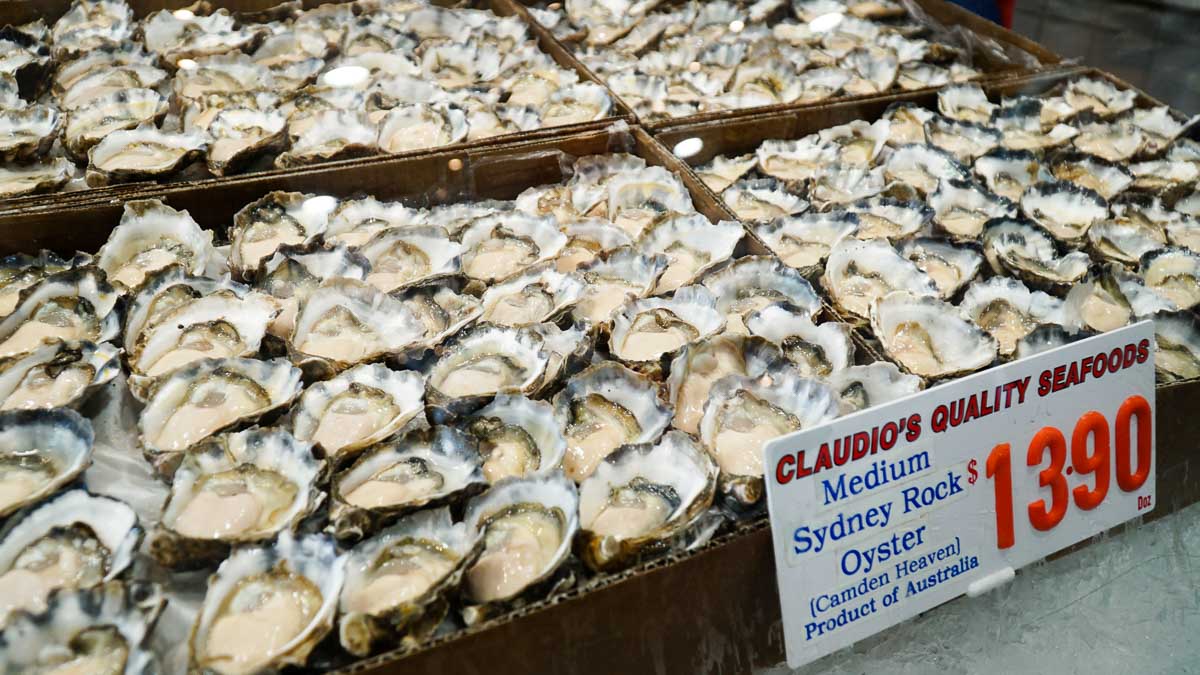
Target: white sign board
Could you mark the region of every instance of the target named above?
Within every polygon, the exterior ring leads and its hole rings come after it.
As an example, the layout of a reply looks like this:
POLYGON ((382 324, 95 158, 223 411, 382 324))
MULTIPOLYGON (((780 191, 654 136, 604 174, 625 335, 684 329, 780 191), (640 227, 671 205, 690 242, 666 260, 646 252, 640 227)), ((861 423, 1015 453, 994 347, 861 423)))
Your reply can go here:
POLYGON ((1155 477, 1153 325, 1143 322, 959 380, 778 439, 765 447, 767 490, 789 666, 798 667, 963 594, 976 593, 1012 576, 1013 570, 1149 511, 1154 505, 1155 477))

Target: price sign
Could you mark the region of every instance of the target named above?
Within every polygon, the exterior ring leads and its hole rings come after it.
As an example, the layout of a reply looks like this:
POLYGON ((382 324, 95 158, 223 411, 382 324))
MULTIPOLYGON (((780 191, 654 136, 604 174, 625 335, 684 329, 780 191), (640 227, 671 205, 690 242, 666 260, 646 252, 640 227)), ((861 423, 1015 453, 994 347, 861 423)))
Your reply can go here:
POLYGON ((1013 570, 1149 511, 1154 506, 1155 476, 1153 325, 1146 321, 968 377, 771 442, 765 449, 767 490, 789 666, 797 667, 965 593, 976 594, 1012 577, 1013 570))

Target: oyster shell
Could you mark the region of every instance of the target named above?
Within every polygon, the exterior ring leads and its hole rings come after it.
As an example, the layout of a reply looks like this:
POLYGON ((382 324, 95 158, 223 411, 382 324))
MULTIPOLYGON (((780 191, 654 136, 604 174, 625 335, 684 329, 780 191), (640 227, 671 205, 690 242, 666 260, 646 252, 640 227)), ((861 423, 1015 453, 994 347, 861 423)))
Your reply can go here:
POLYGON ((436 226, 416 226, 402 229, 393 229, 380 231, 358 249, 371 265, 366 281, 383 291, 390 292, 407 286, 458 273, 461 265, 462 245, 448 239, 445 230, 436 226))
POLYGON ((63 145, 66 152, 77 161, 86 161, 90 149, 112 132, 131 129, 148 124, 156 124, 167 114, 168 101, 154 89, 138 88, 117 90, 92 100, 67 113, 63 134, 63 145))
POLYGON ((331 530, 340 538, 355 537, 374 530, 414 511, 447 503, 456 503, 483 490, 486 485, 475 440, 471 436, 451 427, 437 426, 425 429, 415 429, 397 438, 366 448, 350 466, 334 475, 331 482, 331 530))
MULTIPOLYGON (((1041 174, 1041 166, 1037 157, 1033 152, 1026 150, 1015 150, 1001 149, 992 151, 977 158, 973 164, 975 173, 981 177, 986 187, 993 193, 1013 202, 1018 202, 1025 191, 1039 181, 1041 174)), ((1061 179, 1067 179, 1056 171, 1055 176, 1061 179)))
POLYGON ((812 212, 753 226, 752 232, 777 256, 786 264, 794 268, 801 269, 818 265, 827 258, 831 249, 844 239, 855 235, 860 225, 858 214, 842 211, 827 213, 812 212))
POLYGON ((639 169, 623 171, 606 180, 606 217, 632 237, 641 237, 653 227, 665 222, 675 222, 681 216, 695 212, 690 194, 679 178, 673 173, 660 166, 650 166, 639 169))
POLYGON ((1066 297, 1062 324, 1073 329, 1081 328, 1101 332, 1120 328, 1143 316, 1159 311, 1174 311, 1176 307, 1174 303, 1146 286, 1139 277, 1116 265, 1109 264, 1092 270, 1087 279, 1073 286, 1066 297))
POLYGON ((225 95, 257 89, 270 90, 275 89, 275 84, 272 80, 271 71, 249 59, 245 54, 239 52, 186 61, 176 73, 172 83, 172 90, 177 101, 182 102, 199 99, 212 94, 225 95))
POLYGON ((91 423, 71 410, 7 410, 0 413, 0 518, 5 518, 20 509, 48 498, 78 478, 90 464, 94 436, 91 423))
POLYGON ((567 475, 578 482, 590 475, 601 461, 622 444, 654 442, 670 423, 671 411, 661 400, 658 385, 646 378, 614 362, 604 362, 593 366, 572 377, 554 399, 555 411, 563 426, 568 448, 562 462, 567 475))
POLYGON ((996 339, 1001 357, 1009 357, 1015 353, 1018 342, 1038 325, 1046 323, 1063 323, 1063 301, 1039 291, 1031 291, 1018 280, 1002 277, 994 277, 985 281, 976 281, 968 287, 959 307, 968 318, 996 339))
POLYGON ((1057 238, 1068 243, 1077 242, 1086 236, 1088 228, 1109 216, 1108 204, 1099 194, 1086 188, 1081 188, 1072 183, 1058 182, 1054 183, 1040 183, 1027 189, 1020 200, 1023 212, 1057 238))
POLYGON ((161 10, 144 19, 141 26, 143 41, 148 50, 157 54, 164 63, 171 67, 178 67, 183 60, 253 49, 263 36, 264 28, 236 28, 236 22, 227 9, 222 8, 207 16, 198 16, 190 12, 182 13, 161 10))
POLYGON ((81 489, 65 492, 10 519, 0 533, 0 596, 0 627, 4 626, 22 610, 35 614, 46 611, 48 600, 57 590, 87 588, 112 580, 123 574, 132 562, 142 536, 136 513, 125 503, 108 497, 94 496, 81 489))
POLYGON ((132 9, 122 0, 75 0, 65 14, 55 22, 48 35, 53 44, 56 58, 64 61, 75 56, 97 49, 110 48, 131 37, 134 19, 132 9))
POLYGON ((7 162, 19 161, 26 162, 44 157, 57 137, 62 121, 59 112, 52 107, 34 104, 18 109, 0 110, 0 160, 7 162))
POLYGON ((1050 170, 1054 177, 1062 181, 1068 181, 1080 187, 1094 191, 1106 200, 1112 200, 1134 183, 1133 174, 1124 166, 1100 158, 1078 153, 1068 153, 1057 158, 1050 164, 1050 170))
POLYGON ((1151 192, 1160 192, 1181 186, 1186 186, 1195 182, 1200 176, 1200 167, 1190 161, 1180 161, 1158 160, 1130 164, 1128 168, 1130 172, 1134 177, 1133 187, 1139 190, 1151 192))
POLYGON ((757 377, 782 367, 785 363, 779 350, 763 339, 742 335, 720 334, 686 345, 671 363, 668 382, 669 399, 675 412, 672 426, 693 435, 698 432, 700 420, 713 383, 726 375, 735 374, 757 377))
POLYGON ((274 191, 244 207, 235 214, 233 225, 229 230, 231 271, 243 278, 252 278, 261 264, 272 257, 282 246, 304 244, 325 231, 332 211, 339 205, 333 197, 291 192, 274 191))
POLYGON ((1160 312, 1153 315, 1155 330, 1155 368, 1160 380, 1168 382, 1182 380, 1190 380, 1200 377, 1200 324, 1192 312, 1160 312))
POLYGON ((688 286, 677 289, 672 298, 656 297, 627 301, 614 317, 609 342, 609 350, 615 357, 628 364, 649 367, 688 344, 720 332, 726 325, 725 316, 718 310, 716 297, 704 286, 688 286))
POLYGON ((568 312, 583 295, 586 285, 578 275, 559 272, 553 262, 546 262, 529 268, 524 271, 490 287, 482 296, 482 321, 508 326, 524 326, 553 320, 568 312))
POLYGON ((1188 310, 1200 303, 1200 255, 1187 249, 1168 247, 1147 253, 1140 258, 1138 272, 1147 287, 1175 304, 1179 309, 1188 310))
POLYGON ((901 101, 890 105, 881 118, 889 122, 888 145, 896 147, 911 144, 923 145, 926 141, 924 127, 925 123, 934 116, 934 113, 913 103, 901 101))
POLYGON ((872 302, 891 291, 905 290, 922 295, 936 295, 939 291, 932 279, 914 264, 902 256, 883 239, 869 240, 845 239, 837 244, 830 253, 822 279, 822 285, 838 308, 859 319, 868 319, 872 302))
POLYGON ((1094 335, 1091 331, 1069 329, 1057 324, 1043 324, 1036 328, 1018 342, 1016 353, 1018 360, 1081 340, 1094 335))
POLYGON ((851 327, 847 324, 835 322, 815 323, 812 318, 812 313, 788 303, 780 303, 763 308, 749 315, 746 324, 752 335, 761 336, 779 347, 801 376, 821 380, 827 379, 834 373, 851 365, 854 361, 855 347, 851 337, 851 327))
POLYGON ((379 123, 379 148, 385 152, 393 154, 408 152, 458 143, 465 139, 469 130, 465 115, 459 108, 442 103, 430 105, 418 103, 392 108, 379 123))
POLYGON ((190 668, 201 671, 242 674, 292 666, 303 666, 312 650, 332 629, 339 597, 345 578, 346 556, 339 555, 333 539, 317 535, 295 538, 285 531, 273 546, 240 548, 223 562, 209 579, 206 594, 189 636, 190 668))
POLYGON ((810 204, 799 197, 787 191, 781 182, 773 178, 738 181, 721 193, 721 198, 741 221, 766 221, 797 214, 806 210, 810 204))
POLYGON ((426 397, 435 418, 441 416, 451 417, 468 413, 483 406, 498 394, 526 394, 534 392, 542 385, 549 359, 540 335, 529 329, 477 324, 440 349, 438 358, 428 371, 426 397))
POLYGON ((0 317, 7 316, 17 305, 21 292, 52 274, 76 267, 91 263, 91 255, 79 253, 69 259, 62 258, 50 251, 43 250, 36 255, 14 254, 0 258, 0 317))
POLYGON ((884 164, 885 175, 888 180, 904 183, 914 188, 923 194, 932 194, 938 187, 941 182, 951 180, 970 181, 970 172, 947 152, 927 145, 911 144, 897 147, 884 164))
POLYGON ((552 217, 534 217, 518 213, 488 216, 477 219, 462 233, 461 240, 463 248, 462 272, 471 278, 486 282, 492 282, 509 277, 538 263, 555 258, 567 243, 567 237, 559 231, 552 217))
POLYGON ((256 286, 268 292, 277 300, 281 310, 268 329, 273 336, 284 338, 292 332, 300 305, 325 281, 334 278, 364 279, 369 268, 369 263, 357 253, 352 253, 343 245, 322 246, 311 244, 302 246, 281 245, 269 259, 261 263, 256 274, 256 286))
POLYGON ((93 187, 97 187, 115 183, 152 179, 173 174, 202 155, 208 146, 207 137, 197 133, 172 133, 159 130, 150 125, 143 125, 135 129, 112 132, 88 150, 87 184, 93 187))
POLYGON ((1052 292, 1068 288, 1087 273, 1091 261, 1085 252, 1077 251, 1061 253, 1051 234, 1033 223, 1010 219, 997 219, 986 226, 982 237, 984 252, 991 268, 997 274, 1008 274, 1016 277, 1032 287, 1052 292))
POLYGON ((420 321, 425 331, 424 345, 431 347, 439 345, 448 337, 457 333, 463 328, 472 323, 480 316, 482 309, 480 301, 473 296, 463 293, 459 284, 437 282, 431 284, 410 288, 399 294, 399 299, 420 321))
POLYGON ((695 168, 696 173, 706 185, 716 193, 720 194, 751 171, 760 162, 757 154, 748 154, 741 156, 716 156, 708 164, 695 168))
POLYGON ((1015 205, 1002 198, 990 193, 974 182, 968 181, 949 180, 939 182, 936 190, 929 198, 929 203, 935 213, 933 220, 936 225, 953 239, 961 241, 972 241, 977 239, 982 232, 986 222, 995 218, 1014 217, 1017 211, 1015 205))
POLYGON ((275 165, 279 168, 293 168, 319 162, 356 158, 377 154, 379 150, 378 141, 378 130, 363 112, 351 110, 324 110, 305 117, 303 127, 297 124, 295 117, 289 118, 288 135, 291 142, 290 149, 276 158, 275 165))
POLYGON ((585 283, 582 293, 572 311, 573 317, 577 320, 595 324, 608 322, 629 297, 642 298, 651 295, 670 260, 666 256, 656 254, 648 256, 631 247, 619 247, 578 268, 578 273, 585 283))
POLYGON ((422 377, 413 371, 394 371, 381 364, 363 364, 347 370, 330 380, 313 384, 301 396, 293 413, 291 431, 298 440, 311 443, 328 457, 344 458, 367 446, 380 442, 397 432, 423 411, 425 385, 422 377))
POLYGON ((325 498, 318 486, 324 463, 313 459, 310 445, 296 440, 284 430, 255 429, 217 436, 189 449, 172 478, 170 492, 163 506, 159 529, 150 544, 151 554, 162 564, 171 568, 194 568, 225 557, 232 546, 269 541, 285 530, 294 532, 325 498))
POLYGON ((839 413, 839 401, 834 391, 824 384, 801 376, 791 369, 783 369, 758 378, 736 375, 729 375, 717 381, 713 386, 700 423, 699 439, 720 469, 719 490, 741 506, 751 506, 759 502, 764 494, 764 445, 772 439, 834 419, 839 413))
MULTIPOLYGON (((549 581, 570 555, 573 541, 579 529, 578 507, 579 499, 575 486, 559 472, 548 476, 505 480, 468 504, 465 520, 469 528, 482 535, 484 546, 483 554, 468 570, 464 579, 464 594, 469 601, 481 605, 510 604, 528 591, 533 592, 538 585, 549 581)), ((468 608, 463 613, 468 624, 476 622, 484 611, 482 607, 468 608)))
POLYGON ((22 293, 17 307, 0 322, 0 359, 33 351, 49 340, 85 340, 99 343, 114 339, 119 332, 119 319, 115 310, 118 294, 105 282, 101 271, 91 267, 80 267, 51 275, 22 293))
POLYGON ((925 123, 925 131, 928 144, 949 153, 962 163, 969 165, 977 158, 999 147, 1003 139, 1002 133, 995 129, 981 124, 938 117, 934 117, 925 123))
POLYGON ((561 230, 568 237, 568 241, 559 254, 556 261, 557 271, 565 273, 573 272, 596 260, 598 255, 608 253, 622 247, 629 247, 633 245, 633 241, 624 231, 609 223, 596 219, 587 219, 565 224, 561 230))
POLYGON ((119 351, 109 344, 96 344, 89 342, 69 342, 56 341, 45 343, 27 354, 0 361, 0 410, 43 409, 72 407, 79 408, 93 392, 110 381, 120 372, 119 351))
POLYGON ((257 156, 268 152, 283 142, 287 121, 278 111, 266 111, 243 108, 229 108, 219 112, 207 128, 214 139, 208 151, 206 160, 209 171, 217 176, 223 176, 240 171, 257 156))
POLYGON ((1143 150, 1147 141, 1146 136, 1131 122, 1126 120, 1112 123, 1094 122, 1082 126, 1072 142, 1075 148, 1082 152, 1096 156, 1112 162, 1125 162, 1143 150))
POLYGON ((785 301, 801 308, 809 316, 816 316, 821 310, 821 300, 808 281, 795 270, 768 256, 749 256, 737 260, 726 267, 706 275, 702 283, 717 298, 717 309, 725 314, 726 323, 725 332, 736 333, 747 333, 745 321, 754 312, 777 302, 785 301))
POLYGON ((14 165, 0 166, 0 198, 7 199, 58 190, 70 180, 74 173, 74 167, 67 159, 59 157, 28 165, 14 165))
POLYGON ((404 638, 403 642, 422 638, 433 632, 447 613, 447 596, 458 586, 467 567, 474 563, 482 549, 482 538, 464 523, 453 523, 448 508, 416 512, 355 546, 348 556, 346 566, 346 579, 340 595, 338 633, 341 646, 355 656, 366 656, 380 646, 404 638))
POLYGON ((1112 116, 1132 108, 1138 94, 1132 90, 1121 90, 1107 81, 1093 78, 1084 78, 1068 83, 1063 94, 1064 101, 1076 112, 1090 111, 1102 117, 1112 116))
POLYGON ((640 557, 669 550, 673 543, 711 504, 716 488, 718 470, 712 459, 692 437, 679 431, 668 431, 657 444, 625 445, 607 457, 579 487, 579 516, 581 531, 581 556, 586 564, 594 570, 613 570, 628 566, 640 557))
POLYGON ((937 287, 940 297, 948 299, 953 297, 979 274, 984 258, 974 245, 959 245, 933 238, 916 238, 904 242, 899 249, 902 256, 912 262, 932 279, 937 287))
POLYGON ((488 482, 494 484, 506 478, 545 475, 559 468, 566 450, 566 443, 560 423, 549 403, 501 393, 489 404, 464 421, 464 429, 476 439, 482 460, 482 471, 488 482))
POLYGON ((1163 248, 1167 243, 1167 235, 1162 228, 1154 224, 1130 221, 1106 220, 1095 224, 1088 230, 1087 237, 1090 249, 1101 258, 1123 264, 1130 267, 1135 266, 1140 258, 1146 253, 1163 248))
POLYGON ((362 281, 334 278, 312 291, 300 307, 288 343, 293 360, 307 366, 317 366, 336 372, 357 364, 390 357, 402 357, 406 351, 419 347, 425 337, 425 327, 417 315, 399 300, 362 281))
POLYGON ((704 273, 731 258, 737 245, 744 233, 741 225, 734 221, 723 221, 713 224, 704 215, 694 214, 664 220, 650 228, 639 241, 639 246, 647 255, 660 254, 668 257, 669 263, 659 280, 654 292, 658 294, 668 293, 699 279, 704 273))
POLYGON ((929 380, 947 378, 976 371, 988 366, 997 358, 998 344, 996 339, 960 314, 957 309, 934 296, 915 295, 907 291, 895 291, 881 297, 872 304, 871 326, 888 356, 906 371, 929 380))
POLYGON ((989 123, 998 106, 989 101, 986 94, 978 84, 955 84, 944 87, 938 91, 938 109, 945 117, 960 121, 979 124, 989 123))
POLYGON ((200 360, 173 372, 154 387, 137 423, 146 458, 163 474, 170 474, 188 448, 219 432, 256 419, 287 406, 301 393, 300 371, 282 359, 267 361, 240 358, 200 360))
POLYGON ((849 414, 905 397, 919 391, 924 387, 920 377, 902 372, 895 364, 881 361, 865 365, 855 365, 833 372, 829 378, 829 384, 839 396, 844 414, 849 414))
POLYGON ((838 153, 836 146, 822 142, 817 133, 797 140, 766 140, 756 149, 757 166, 762 173, 785 182, 802 181, 814 179, 822 168, 837 161, 838 153))
POLYGON ((218 256, 212 246, 213 232, 202 230, 188 211, 178 211, 157 200, 126 201, 120 224, 115 228, 97 254, 96 265, 106 273, 108 279, 121 291, 136 289, 144 283, 148 275, 172 265, 180 265, 190 274, 203 274, 218 256))
POLYGON ((934 216, 934 211, 922 202, 916 201, 903 201, 886 197, 873 197, 847 206, 845 210, 856 215, 858 219, 858 229, 854 236, 860 239, 886 238, 892 241, 904 239, 921 231, 934 216))

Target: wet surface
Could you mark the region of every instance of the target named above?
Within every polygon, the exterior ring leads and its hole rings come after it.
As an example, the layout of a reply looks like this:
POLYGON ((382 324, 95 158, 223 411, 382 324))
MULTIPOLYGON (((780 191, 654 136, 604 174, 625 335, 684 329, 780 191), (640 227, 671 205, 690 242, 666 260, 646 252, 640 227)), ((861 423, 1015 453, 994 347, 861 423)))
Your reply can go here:
POLYGON ((1196 68, 1196 57, 1200 52, 1200 11, 1189 11, 1120 0, 1017 0, 1013 29, 1069 59, 1077 59, 1080 63, 1109 71, 1188 114, 1200 113, 1200 68, 1196 68))

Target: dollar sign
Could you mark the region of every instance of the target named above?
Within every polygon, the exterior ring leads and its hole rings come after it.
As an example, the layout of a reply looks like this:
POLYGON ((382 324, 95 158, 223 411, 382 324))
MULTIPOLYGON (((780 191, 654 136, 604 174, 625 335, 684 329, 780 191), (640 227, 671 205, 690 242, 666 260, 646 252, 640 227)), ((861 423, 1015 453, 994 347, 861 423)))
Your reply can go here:
POLYGON ((978 478, 978 473, 976 468, 977 464, 977 460, 973 459, 968 463, 968 471, 970 475, 968 479, 968 483, 972 485, 975 484, 978 478))

